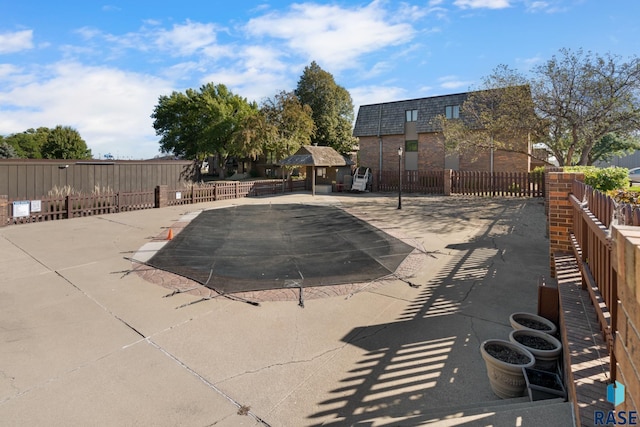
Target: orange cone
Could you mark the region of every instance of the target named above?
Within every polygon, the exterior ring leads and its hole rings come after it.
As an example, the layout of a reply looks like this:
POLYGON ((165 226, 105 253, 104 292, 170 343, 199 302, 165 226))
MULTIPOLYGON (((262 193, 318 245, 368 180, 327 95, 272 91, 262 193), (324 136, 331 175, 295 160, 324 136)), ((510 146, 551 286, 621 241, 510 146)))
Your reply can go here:
POLYGON ((167 240, 172 240, 173 238, 173 233, 172 229, 169 229, 168 235, 167 236, 167 240))

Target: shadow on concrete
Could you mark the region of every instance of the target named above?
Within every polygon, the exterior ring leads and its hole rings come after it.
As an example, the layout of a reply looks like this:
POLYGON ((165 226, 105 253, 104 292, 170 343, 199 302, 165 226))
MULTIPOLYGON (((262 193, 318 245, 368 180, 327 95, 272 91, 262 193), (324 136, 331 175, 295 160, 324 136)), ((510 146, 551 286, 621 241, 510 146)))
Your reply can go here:
MULTIPOLYGON (((396 321, 377 325, 354 328, 342 341, 366 350, 365 356, 345 374, 340 386, 330 391, 334 398, 319 402, 320 410, 308 418, 318 421, 314 425, 413 425, 458 417, 460 424, 481 422, 482 418, 494 416, 486 402, 501 404, 500 399, 492 393, 479 350, 480 343, 489 337, 507 339, 509 313, 516 311, 529 311, 536 306, 535 291, 539 274, 548 270, 548 260, 544 254, 531 262, 525 254, 514 254, 525 245, 534 251, 544 251, 547 240, 531 238, 537 232, 520 219, 533 209, 524 202, 504 205, 498 210, 494 210, 495 216, 485 229, 467 242, 450 245, 450 260, 434 279, 423 285, 417 298, 410 302, 396 321)), ((505 415, 515 426, 518 415, 505 415)))

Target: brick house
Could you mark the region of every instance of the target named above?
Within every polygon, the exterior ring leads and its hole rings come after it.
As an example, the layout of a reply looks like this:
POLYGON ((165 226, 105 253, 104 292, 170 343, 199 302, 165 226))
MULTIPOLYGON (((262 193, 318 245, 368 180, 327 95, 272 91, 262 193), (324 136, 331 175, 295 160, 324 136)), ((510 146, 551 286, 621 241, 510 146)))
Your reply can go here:
MULTIPOLYGON (((443 115, 448 119, 459 119, 461 107, 470 93, 462 93, 360 106, 356 120, 353 135, 359 138, 359 165, 370 168, 374 171, 397 171, 399 163, 398 148, 403 147, 404 170, 441 170, 445 169, 483 171, 491 171, 491 157, 493 157, 493 170, 497 172, 528 172, 531 168, 530 157, 525 154, 498 150, 473 153, 445 154, 444 140, 436 119, 437 115, 443 115)), ((530 143, 524 138, 516 144, 530 153, 530 143)))

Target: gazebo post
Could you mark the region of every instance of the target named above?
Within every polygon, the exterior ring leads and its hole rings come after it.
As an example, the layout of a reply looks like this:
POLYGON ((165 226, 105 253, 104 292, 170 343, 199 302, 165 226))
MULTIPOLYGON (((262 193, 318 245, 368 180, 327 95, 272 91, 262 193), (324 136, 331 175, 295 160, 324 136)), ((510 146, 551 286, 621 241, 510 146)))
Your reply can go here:
POLYGON ((312 196, 315 196, 315 184, 316 178, 315 165, 312 165, 312 196))

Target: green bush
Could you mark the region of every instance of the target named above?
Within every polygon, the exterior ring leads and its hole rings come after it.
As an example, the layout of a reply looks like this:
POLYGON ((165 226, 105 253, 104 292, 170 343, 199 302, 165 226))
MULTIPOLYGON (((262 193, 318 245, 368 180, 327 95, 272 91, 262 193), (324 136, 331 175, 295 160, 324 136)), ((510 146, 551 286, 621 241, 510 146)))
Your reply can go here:
POLYGON ((563 168, 565 172, 572 172, 583 173, 585 177, 585 183, 595 189, 603 192, 607 192, 612 190, 626 188, 628 185, 628 170, 625 168, 617 167, 599 168, 592 166, 572 166, 563 168))
POLYGON ((545 170, 545 166, 537 166, 539 167, 535 167, 530 173, 540 175, 544 174, 545 170))

